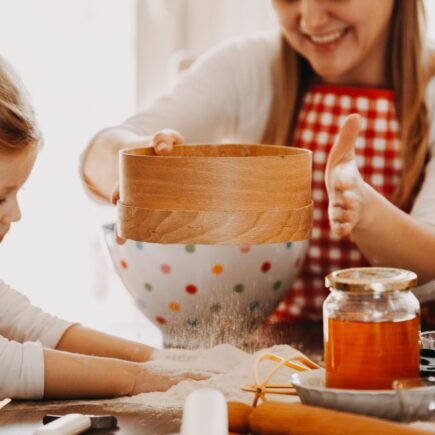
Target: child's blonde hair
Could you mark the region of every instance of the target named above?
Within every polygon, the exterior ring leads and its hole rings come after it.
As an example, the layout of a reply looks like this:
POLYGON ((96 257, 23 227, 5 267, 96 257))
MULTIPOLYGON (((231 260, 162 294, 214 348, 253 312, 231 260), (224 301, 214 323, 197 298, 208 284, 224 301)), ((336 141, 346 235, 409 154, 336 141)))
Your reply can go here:
POLYGON ((42 138, 37 124, 33 109, 29 101, 25 88, 18 75, 6 60, 0 57, 0 152, 6 153, 17 152, 40 144, 42 138))
MULTIPOLYGON (((434 72, 434 65, 431 66, 424 48, 424 9, 423 0, 395 0, 391 21, 386 59, 388 84, 395 94, 395 105, 400 125, 400 129, 403 164, 403 175, 399 186, 392 200, 404 210, 411 209, 415 194, 421 183, 428 153, 427 143, 429 130, 425 100, 426 86, 429 78, 434 72)), ((276 61, 274 69, 274 98, 268 124, 263 137, 263 143, 292 144, 299 111, 303 97, 309 86, 315 78, 315 74, 308 62, 302 57, 282 37, 280 55, 276 61)))

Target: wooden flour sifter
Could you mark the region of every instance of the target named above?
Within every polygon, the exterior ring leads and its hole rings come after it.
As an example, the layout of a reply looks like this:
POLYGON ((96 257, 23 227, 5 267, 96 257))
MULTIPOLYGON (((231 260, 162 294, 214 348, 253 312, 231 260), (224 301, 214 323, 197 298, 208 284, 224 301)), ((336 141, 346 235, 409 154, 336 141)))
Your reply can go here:
POLYGON ((223 145, 176 145, 170 155, 156 155, 153 148, 138 148, 122 150, 120 154, 120 198, 118 202, 118 232, 121 237, 138 241, 161 243, 230 244, 258 244, 296 241, 310 238, 312 222, 311 179, 311 151, 283 146, 227 144, 223 145))

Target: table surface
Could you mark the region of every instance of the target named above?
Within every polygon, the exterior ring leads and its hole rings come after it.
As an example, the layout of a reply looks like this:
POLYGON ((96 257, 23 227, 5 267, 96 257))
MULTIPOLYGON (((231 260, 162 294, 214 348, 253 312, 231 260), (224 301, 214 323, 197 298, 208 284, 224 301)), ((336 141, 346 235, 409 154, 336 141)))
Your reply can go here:
MULTIPOLYGON (((308 356, 317 362, 321 362, 323 350, 322 323, 312 323, 292 325, 270 325, 255 334, 251 342, 251 350, 263 348, 276 344, 288 344, 298 348, 308 356)), ((53 403, 48 401, 31 402, 13 402, 0 410, 0 434, 17 435, 32 434, 35 429, 40 426, 44 415, 53 413, 50 409, 53 403)), ((157 416, 150 411, 144 410, 127 413, 121 412, 110 412, 118 418, 118 427, 113 430, 90 431, 86 433, 133 435, 149 435, 153 434, 160 435, 173 433, 179 431, 179 424, 173 420, 157 416)), ((56 402, 56 414, 66 414, 72 412, 100 415, 106 413, 100 406, 89 401, 85 404, 77 402, 74 406, 74 402, 69 401, 65 407, 59 407, 59 402, 56 402)))

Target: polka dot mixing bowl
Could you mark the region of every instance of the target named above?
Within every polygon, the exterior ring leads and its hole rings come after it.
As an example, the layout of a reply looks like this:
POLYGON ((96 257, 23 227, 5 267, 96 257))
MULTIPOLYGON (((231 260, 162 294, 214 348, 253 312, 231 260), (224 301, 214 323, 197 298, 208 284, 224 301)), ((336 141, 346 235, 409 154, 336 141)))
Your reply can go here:
POLYGON ((236 342, 262 323, 285 296, 303 261, 307 245, 306 241, 287 243, 260 245, 195 245, 142 243, 129 240, 122 246, 114 241, 114 224, 103 226, 105 241, 117 273, 139 309, 153 322, 161 328, 166 345, 188 347, 207 346, 222 342, 236 342))

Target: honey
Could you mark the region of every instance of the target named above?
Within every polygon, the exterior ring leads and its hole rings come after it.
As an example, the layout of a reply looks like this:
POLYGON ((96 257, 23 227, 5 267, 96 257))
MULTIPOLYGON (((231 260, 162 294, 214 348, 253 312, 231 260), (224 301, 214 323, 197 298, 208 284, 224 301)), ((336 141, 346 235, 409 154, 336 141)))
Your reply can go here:
POLYGON ((399 379, 414 378, 419 376, 419 347, 418 343, 419 323, 419 318, 415 317, 409 320, 384 322, 360 322, 332 319, 328 319, 327 332, 328 339, 325 344, 326 386, 330 388, 365 389, 391 389, 393 381, 399 379))
POLYGON ((370 390, 391 389, 393 381, 419 377, 419 343, 420 309, 418 301, 410 290, 416 285, 416 274, 402 269, 369 267, 348 269, 334 272, 327 276, 325 281, 330 293, 324 303, 323 310, 326 377, 326 387, 333 388, 370 390))

